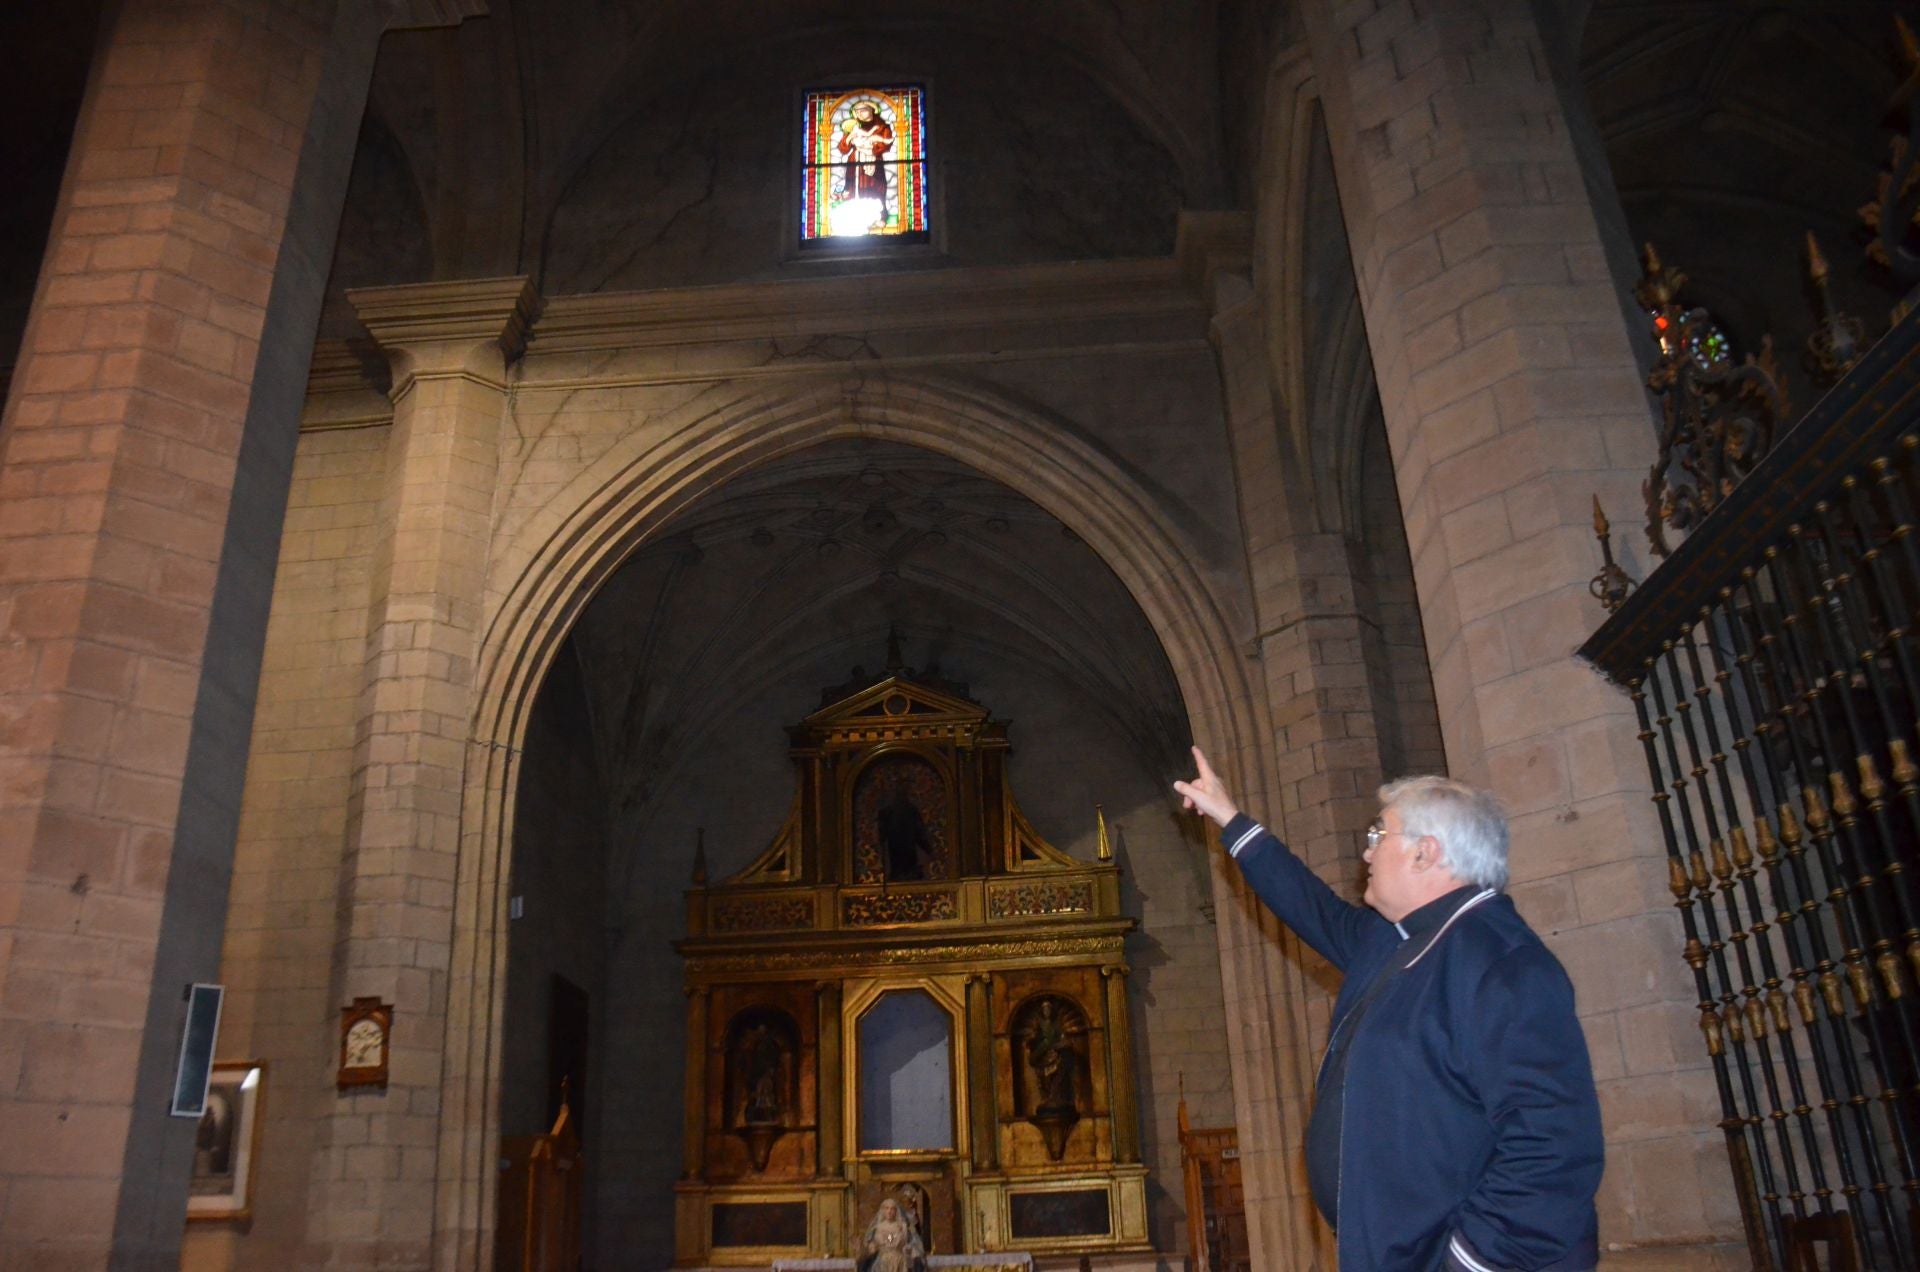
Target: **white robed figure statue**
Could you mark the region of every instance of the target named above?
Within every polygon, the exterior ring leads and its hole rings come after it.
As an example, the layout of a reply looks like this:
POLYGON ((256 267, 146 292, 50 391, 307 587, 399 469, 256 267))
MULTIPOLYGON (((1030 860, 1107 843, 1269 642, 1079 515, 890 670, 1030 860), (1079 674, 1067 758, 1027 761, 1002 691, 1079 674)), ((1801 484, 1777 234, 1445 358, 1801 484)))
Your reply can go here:
POLYGON ((857 1272, 926 1272, 926 1251, 920 1234, 894 1198, 887 1198, 881 1204, 863 1235, 857 1272))

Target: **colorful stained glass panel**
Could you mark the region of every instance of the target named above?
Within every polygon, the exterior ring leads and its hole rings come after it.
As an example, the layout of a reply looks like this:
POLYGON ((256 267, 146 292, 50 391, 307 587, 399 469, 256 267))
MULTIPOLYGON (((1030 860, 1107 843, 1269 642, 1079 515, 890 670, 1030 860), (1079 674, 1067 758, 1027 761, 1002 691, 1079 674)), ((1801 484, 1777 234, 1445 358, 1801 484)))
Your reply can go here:
POLYGON ((805 99, 801 215, 802 244, 880 236, 907 236, 922 240, 928 231, 924 90, 918 85, 808 91, 805 99))

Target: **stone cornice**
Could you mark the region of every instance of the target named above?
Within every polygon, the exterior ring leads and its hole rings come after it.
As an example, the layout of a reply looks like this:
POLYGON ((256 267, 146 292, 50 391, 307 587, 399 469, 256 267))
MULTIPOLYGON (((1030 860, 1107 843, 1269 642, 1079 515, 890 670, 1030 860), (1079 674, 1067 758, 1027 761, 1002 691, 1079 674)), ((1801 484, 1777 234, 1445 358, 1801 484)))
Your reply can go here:
POLYGON ((1236 211, 1188 211, 1180 213, 1176 237, 1175 259, 1190 288, 1206 298, 1215 311, 1225 308, 1245 289, 1251 272, 1253 227, 1251 213, 1236 211), (1223 278, 1241 280, 1238 286, 1225 282, 1223 278))
POLYGON ((978 269, 955 269, 560 297, 548 301, 531 333, 529 354, 539 354, 884 331, 921 331, 1018 326, 1048 327, 1091 320, 1188 315, 1204 318, 1206 308, 1173 257, 978 269))
POLYGON ((346 296, 374 340, 389 354, 421 346, 496 343, 509 361, 520 353, 539 300, 528 277, 516 277, 427 283, 353 289, 346 296))

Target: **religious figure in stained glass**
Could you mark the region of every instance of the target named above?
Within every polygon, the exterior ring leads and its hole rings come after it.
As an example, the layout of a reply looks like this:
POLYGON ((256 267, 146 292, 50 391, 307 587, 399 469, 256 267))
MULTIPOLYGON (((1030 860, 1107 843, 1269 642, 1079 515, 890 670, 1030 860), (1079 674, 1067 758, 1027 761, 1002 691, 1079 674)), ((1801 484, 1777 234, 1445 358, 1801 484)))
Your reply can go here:
POLYGON ((854 103, 851 118, 844 123, 836 149, 847 158, 841 188, 851 199, 871 201, 884 214, 888 200, 888 183, 884 158, 893 145, 893 129, 879 116, 876 103, 864 100, 854 103))
POLYGON ((915 85, 890 87, 810 91, 806 96, 801 242, 890 235, 908 241, 923 241, 927 230, 925 132, 923 90, 915 85))

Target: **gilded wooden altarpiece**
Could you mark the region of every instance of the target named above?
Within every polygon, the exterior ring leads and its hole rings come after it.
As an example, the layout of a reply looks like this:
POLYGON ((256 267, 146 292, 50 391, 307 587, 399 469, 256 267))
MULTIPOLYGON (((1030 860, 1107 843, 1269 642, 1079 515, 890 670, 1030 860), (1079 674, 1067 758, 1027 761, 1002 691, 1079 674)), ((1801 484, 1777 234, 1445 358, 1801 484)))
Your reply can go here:
POLYGON ((896 672, 843 693, 789 731, 798 780, 792 811, 766 851, 738 875, 688 893, 688 936, 682 942, 689 1007, 683 1174, 677 1188, 677 1260, 682 1266, 765 1265, 780 1258, 848 1256, 879 1202, 890 1198, 913 1215, 932 1253, 1091 1253, 1149 1248, 1123 942, 1135 922, 1120 912, 1119 869, 1107 859, 1082 863, 1048 844, 1023 817, 1007 783, 1008 729, 955 685, 896 672))

